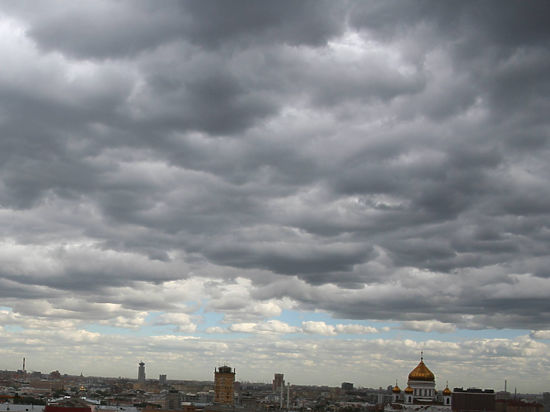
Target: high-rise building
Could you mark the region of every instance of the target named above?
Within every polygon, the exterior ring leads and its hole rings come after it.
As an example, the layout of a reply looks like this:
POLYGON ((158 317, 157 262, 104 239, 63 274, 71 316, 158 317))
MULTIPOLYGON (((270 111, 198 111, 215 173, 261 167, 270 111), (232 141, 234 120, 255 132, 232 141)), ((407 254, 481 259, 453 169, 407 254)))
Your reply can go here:
POLYGON ((280 373, 275 373, 272 385, 274 394, 275 393, 279 393, 281 392, 281 388, 284 388, 285 384, 284 378, 284 374, 280 373))
POLYGON ((167 384, 167 375, 165 374, 160 374, 159 377, 159 385, 163 386, 167 384))
POLYGON ((215 369, 215 397, 214 402, 219 404, 234 405, 234 390, 235 374, 235 370, 228 366, 224 365, 215 369))
POLYGON ((138 373, 138 383, 144 384, 146 379, 145 370, 145 363, 141 361, 139 364, 138 373))
POLYGON ((347 391, 352 391, 354 388, 354 384, 349 382, 343 382, 341 385, 341 389, 347 391))

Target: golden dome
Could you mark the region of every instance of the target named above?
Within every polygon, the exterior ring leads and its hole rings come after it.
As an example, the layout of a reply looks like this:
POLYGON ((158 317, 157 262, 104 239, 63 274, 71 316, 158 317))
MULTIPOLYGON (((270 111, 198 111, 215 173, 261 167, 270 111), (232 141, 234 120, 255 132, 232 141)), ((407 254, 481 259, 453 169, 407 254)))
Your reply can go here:
POLYGON ((405 388, 405 393, 413 393, 413 389, 409 386, 407 386, 406 390, 405 388))
POLYGON ((408 376, 409 381, 410 380, 417 381, 434 381, 435 377, 433 373, 426 367, 421 357, 421 360, 415 369, 412 370, 408 376))
POLYGON ((401 391, 401 390, 397 384, 395 384, 397 385, 393 387, 392 392, 395 393, 400 393, 401 391))
POLYGON ((448 387, 448 386, 443 390, 442 394, 443 392, 443 395, 448 396, 452 394, 451 390, 448 387))

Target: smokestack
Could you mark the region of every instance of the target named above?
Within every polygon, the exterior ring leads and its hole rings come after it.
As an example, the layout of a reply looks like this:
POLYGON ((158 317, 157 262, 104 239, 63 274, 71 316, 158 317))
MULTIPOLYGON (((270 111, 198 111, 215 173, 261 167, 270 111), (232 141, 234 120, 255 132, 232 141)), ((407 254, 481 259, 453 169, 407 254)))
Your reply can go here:
POLYGON ((25 360, 26 362, 25 357, 23 357, 23 362, 22 369, 24 373, 25 371, 25 360))
POLYGON ((505 382, 504 391, 507 392, 507 380, 505 380, 505 382))

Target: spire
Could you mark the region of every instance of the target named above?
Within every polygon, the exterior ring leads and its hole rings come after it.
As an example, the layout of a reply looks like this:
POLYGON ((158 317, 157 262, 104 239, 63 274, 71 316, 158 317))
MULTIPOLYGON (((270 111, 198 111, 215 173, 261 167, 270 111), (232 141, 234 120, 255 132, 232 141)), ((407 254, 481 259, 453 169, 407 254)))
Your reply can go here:
POLYGON ((421 352, 421 361, 423 361, 423 349, 421 352))
POLYGON ((446 386, 442 393, 443 393, 444 396, 450 396, 452 393, 448 386, 448 381, 446 381, 446 386))
POLYGON ((398 385, 397 379, 396 378, 396 383, 394 387, 392 388, 392 392, 396 395, 398 395, 401 391, 401 390, 398 385))

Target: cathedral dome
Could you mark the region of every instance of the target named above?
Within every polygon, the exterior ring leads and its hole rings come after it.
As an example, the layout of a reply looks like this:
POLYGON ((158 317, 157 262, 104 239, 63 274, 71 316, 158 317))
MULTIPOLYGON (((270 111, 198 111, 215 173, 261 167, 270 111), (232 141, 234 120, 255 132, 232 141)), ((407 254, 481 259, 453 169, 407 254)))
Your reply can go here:
POLYGON ((408 385, 404 392, 408 394, 413 393, 413 389, 409 386, 408 385))
POLYGON ((426 367, 421 357, 421 359, 420 363, 416 366, 416 368, 412 370, 408 376, 408 379, 414 381, 435 381, 435 377, 433 373, 426 367))
POLYGON ((442 394, 443 392, 443 395, 448 396, 450 396, 452 393, 450 389, 449 390, 448 386, 443 390, 442 394))
POLYGON ((395 393, 400 393, 401 391, 401 390, 397 384, 395 384, 397 385, 393 387, 392 392, 395 393))

